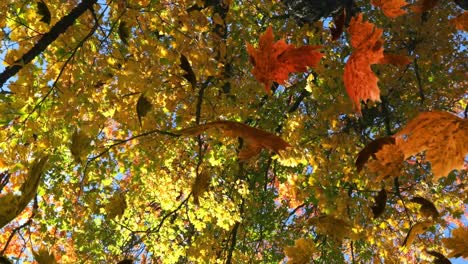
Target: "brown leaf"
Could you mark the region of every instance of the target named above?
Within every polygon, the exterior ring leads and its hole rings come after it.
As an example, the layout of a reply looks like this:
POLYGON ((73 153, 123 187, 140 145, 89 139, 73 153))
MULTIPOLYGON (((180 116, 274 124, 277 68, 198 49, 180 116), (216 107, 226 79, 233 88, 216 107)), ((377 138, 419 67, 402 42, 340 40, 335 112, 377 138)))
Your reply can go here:
POLYGON ((57 263, 57 262, 53 253, 49 252, 50 251, 45 248, 41 248, 38 252, 33 252, 34 259, 36 260, 38 264, 53 264, 57 263))
POLYGON ((430 201, 422 197, 418 196, 414 197, 409 201, 422 205, 421 206, 420 211, 423 216, 427 217, 431 216, 435 218, 439 216, 439 214, 434 204, 430 201))
POLYGON ((116 264, 132 264, 134 261, 131 259, 125 259, 120 261, 116 264))
POLYGON ((191 84, 192 88, 195 88, 197 83, 196 76, 186 56, 182 54, 181 53, 180 62, 180 66, 186 73, 182 76, 191 84))
POLYGON ((374 140, 365 146, 359 153, 355 163, 357 170, 358 174, 360 172, 368 160, 371 156, 375 159, 376 158, 375 153, 377 153, 384 145, 389 144, 395 144, 395 138, 393 137, 381 137, 383 138, 378 138, 374 140))
POLYGON ((2 228, 11 221, 22 212, 33 198, 35 196, 43 171, 48 159, 48 156, 44 156, 39 159, 36 159, 33 163, 27 177, 25 181, 20 188, 21 195, 15 195, 12 193, 8 193, 5 195, 0 197, 0 229, 2 228))
POLYGON ((454 257, 457 258, 459 257, 468 258, 468 226, 462 226, 452 231, 452 237, 448 238, 443 238, 442 241, 447 249, 451 250, 451 253, 447 256, 450 258, 454 257))
POLYGON ((332 27, 330 28, 333 42, 334 41, 337 40, 341 35, 343 32, 345 25, 346 16, 346 12, 343 8, 337 17, 336 15, 333 19, 334 23, 334 27, 332 27))
POLYGON ((118 31, 118 35, 121 41, 126 45, 128 45, 128 39, 130 35, 130 30, 127 25, 125 21, 121 21, 119 24, 118 31))
POLYGON ((440 0, 419 0, 410 8, 416 13, 420 13, 425 12, 435 7, 439 1, 440 0))
POLYGON ((383 187, 382 189, 375 198, 375 204, 371 207, 374 217, 374 218, 378 218, 381 214, 382 215, 385 210, 387 199, 387 193, 385 189, 383 187))
POLYGON ((138 99, 136 106, 136 110, 138 117, 140 125, 141 126, 142 126, 141 117, 144 117, 152 109, 152 105, 150 101, 149 101, 142 93, 138 99))
POLYGON ((48 7, 47 6, 44 1, 41 0, 37 2, 37 12, 41 17, 40 21, 45 23, 49 25, 51 21, 51 14, 48 7))
POLYGON ((0 255, 0 264, 12 264, 12 263, 7 257, 0 255))
POLYGON ((438 252, 434 251, 425 251, 429 254, 435 257, 434 261, 432 262, 435 264, 451 264, 450 260, 448 259, 442 254, 438 252))
POLYGON ((185 135, 197 135, 209 129, 214 128, 220 129, 226 137, 239 137, 243 138, 245 144, 239 154, 239 159, 248 159, 258 154, 261 149, 265 148, 275 152, 276 154, 290 146, 289 144, 279 137, 271 133, 255 128, 249 126, 242 123, 230 121, 215 121, 207 124, 195 126, 190 128, 180 130, 175 132, 176 134, 185 135))
POLYGON ((401 55, 392 54, 384 53, 384 57, 378 62, 381 64, 390 64, 398 66, 404 66, 412 62, 412 61, 409 57, 401 55))
POLYGON ((210 174, 206 171, 202 169, 202 172, 198 173, 194 182, 192 185, 192 194, 194 199, 194 203, 198 205, 199 203, 199 198, 202 194, 208 190, 210 184, 211 178, 210 174))
POLYGON ((416 237, 416 236, 421 234, 425 232, 433 223, 432 220, 424 220, 424 221, 414 224, 410 229, 402 245, 402 247, 409 247, 412 243, 416 237))
POLYGON ((468 119, 462 119, 454 115, 447 112, 434 111, 420 113, 417 117, 411 120, 400 132, 395 135, 396 143, 404 154, 405 159, 415 154, 425 151, 426 159, 431 163, 434 176, 433 180, 437 180, 442 177, 448 175, 453 169, 462 169, 464 165, 464 159, 468 151, 468 119))
POLYGON ((117 191, 119 192, 115 192, 106 205, 105 208, 107 215, 110 219, 115 219, 113 218, 119 217, 123 215, 127 207, 126 196, 125 198, 125 193, 121 192, 117 191))
POLYGON ((84 156, 86 156, 88 152, 91 140, 83 129, 79 130, 80 129, 75 129, 74 133, 73 133, 71 141, 70 150, 74 159, 76 163, 81 164, 83 161, 84 156))

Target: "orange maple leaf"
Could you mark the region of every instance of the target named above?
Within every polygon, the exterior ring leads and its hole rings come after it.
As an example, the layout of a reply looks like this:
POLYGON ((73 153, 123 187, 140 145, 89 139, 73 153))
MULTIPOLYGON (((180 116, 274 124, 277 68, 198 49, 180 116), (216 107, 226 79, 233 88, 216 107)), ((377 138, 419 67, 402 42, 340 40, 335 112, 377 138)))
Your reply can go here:
POLYGON ((468 11, 465 11, 465 12, 455 18, 452 19, 451 22, 458 30, 468 31, 468 11))
POLYGON ((254 128, 242 123, 230 121, 215 121, 212 122, 180 130, 175 132, 176 134, 185 135, 198 135, 207 130, 212 128, 216 128, 222 131, 225 136, 232 137, 240 137, 244 139, 245 143, 244 145, 238 154, 239 159, 246 160, 260 153, 260 151, 264 148, 271 150, 278 154, 282 150, 284 150, 291 146, 281 138, 269 132, 254 128))
POLYGON ((404 14, 406 14, 406 11, 401 9, 401 7, 406 6, 407 2, 403 0, 373 0, 371 1, 372 5, 376 6, 382 9, 382 10, 385 15, 386 16, 390 18, 395 18, 404 14))
POLYGON ((322 46, 312 46, 308 45, 296 48, 293 44, 288 44, 282 39, 278 41, 274 42, 274 37, 271 25, 260 38, 258 49, 254 48, 251 44, 247 43, 247 51, 254 66, 252 73, 258 81, 264 84, 266 92, 270 92, 270 88, 272 81, 274 81, 283 85, 288 78, 289 73, 294 72, 303 72, 307 71, 307 66, 311 67, 315 67, 318 63, 323 55, 317 51, 322 46))
POLYGON ((357 16, 352 18, 348 30, 351 37, 351 45, 354 49, 353 53, 349 58, 344 69, 344 82, 346 90, 358 112, 360 112, 360 100, 367 100, 380 101, 380 91, 377 85, 378 79, 374 74, 370 66, 378 63, 384 58, 383 49, 383 41, 381 37, 383 30, 375 27, 371 22, 363 22, 362 13, 357 16))

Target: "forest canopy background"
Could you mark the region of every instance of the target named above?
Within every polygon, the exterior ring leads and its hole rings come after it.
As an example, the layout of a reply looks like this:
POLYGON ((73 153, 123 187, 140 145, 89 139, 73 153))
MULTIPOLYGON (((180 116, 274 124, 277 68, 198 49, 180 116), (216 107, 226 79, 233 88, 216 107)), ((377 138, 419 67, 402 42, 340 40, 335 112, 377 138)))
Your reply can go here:
POLYGON ((0 56, 3 62, 0 73, 0 261, 27 263, 274 263, 377 263, 426 262, 451 263, 447 258, 468 257, 467 198, 468 111, 467 76, 467 1, 290 0, 250 1, 236 0, 176 1, 154 0, 0 1, 0 56))

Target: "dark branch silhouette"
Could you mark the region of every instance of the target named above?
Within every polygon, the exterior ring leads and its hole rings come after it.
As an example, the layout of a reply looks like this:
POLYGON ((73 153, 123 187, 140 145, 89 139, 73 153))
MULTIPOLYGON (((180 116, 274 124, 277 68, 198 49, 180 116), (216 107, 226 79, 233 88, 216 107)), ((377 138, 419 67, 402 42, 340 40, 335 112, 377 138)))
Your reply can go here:
POLYGON ((87 10, 91 8, 93 4, 97 3, 97 0, 83 0, 83 1, 74 8, 73 8, 69 14, 65 16, 52 27, 49 32, 45 33, 35 45, 19 59, 15 61, 14 65, 8 66, 0 75, 0 88, 8 81, 7 80, 16 74, 27 64, 31 62, 34 58, 40 54, 53 42, 73 24, 77 18, 83 14, 87 10))

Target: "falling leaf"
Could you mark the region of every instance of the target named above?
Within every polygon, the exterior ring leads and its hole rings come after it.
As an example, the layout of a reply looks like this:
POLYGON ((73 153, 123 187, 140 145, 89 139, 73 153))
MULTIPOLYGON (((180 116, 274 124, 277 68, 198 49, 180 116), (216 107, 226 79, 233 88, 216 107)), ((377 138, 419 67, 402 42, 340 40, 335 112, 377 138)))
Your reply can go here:
POLYGON ((365 146, 359 153, 355 163, 357 170, 358 174, 360 172, 365 164, 371 156, 375 159, 376 158, 375 153, 377 153, 384 145, 389 144, 395 144, 395 138, 391 137, 384 137, 382 138, 378 138, 374 140, 365 146))
POLYGON ((33 252, 34 259, 36 260, 38 264, 53 264, 57 263, 57 262, 53 253, 49 252, 50 251, 44 248, 42 248, 37 252, 33 252))
POLYGON ((3 256, 0 255, 0 263, 3 264, 12 264, 12 263, 7 257, 3 256))
POLYGON ((435 7, 437 4, 439 0, 419 0, 410 8, 416 13, 420 13, 425 12, 435 7))
POLYGON ((396 143, 404 154, 405 159, 415 154, 426 151, 426 159, 431 163, 435 181, 442 177, 447 176, 449 172, 455 169, 462 169, 464 165, 464 160, 465 156, 468 152, 468 119, 463 119, 446 112, 435 111, 420 113, 417 117, 411 120, 396 136, 396 143))
POLYGON ((199 203, 199 198, 202 194, 208 190, 210 184, 211 178, 210 174, 206 171, 202 169, 202 172, 198 173, 194 182, 192 185, 192 194, 194 199, 194 203, 198 205, 199 203))
POLYGON ((416 236, 421 234, 425 232, 433 223, 432 220, 424 220, 413 225, 408 232, 408 233, 403 242, 402 247, 409 247, 412 243, 416 237, 416 236))
POLYGON ((357 16, 352 18, 348 30, 351 37, 351 46, 355 49, 345 65, 344 72, 344 82, 346 90, 354 105, 354 106, 359 113, 361 108, 360 103, 361 100, 365 101, 369 100, 376 101, 380 101, 380 91, 377 85, 378 79, 373 72, 371 68, 371 64, 377 64, 384 57, 383 50, 382 29, 375 28, 373 24, 369 22, 363 22, 362 13, 357 16))
POLYGON ((140 126, 142 126, 141 117, 143 117, 152 109, 152 105, 150 101, 149 101, 142 93, 138 99, 136 106, 136 110, 138 117, 138 121, 139 119, 140 126))
POLYGON ((133 262, 133 260, 131 259, 125 259, 123 260, 118 262, 117 264, 132 264, 133 262))
POLYGON ((403 7, 407 5, 408 3, 404 0, 372 0, 371 3, 375 6, 381 8, 386 17, 393 18, 395 18, 404 14, 406 14, 406 11, 401 9, 403 7))
POLYGON ((130 35, 130 30, 127 25, 125 21, 121 21, 119 24, 118 31, 118 35, 121 41, 126 45, 128 45, 128 39, 130 35))
POLYGON ((49 10, 49 9, 45 3, 45 2, 41 1, 43 0, 37 2, 37 7, 38 11, 37 11, 40 16, 42 16, 40 20, 42 22, 47 23, 45 24, 50 24, 51 20, 51 14, 49 10))
POLYGON ((422 197, 416 196, 417 197, 413 197, 410 201, 421 205, 420 211, 423 216, 427 217, 431 216, 435 218, 439 216, 439 214, 436 208, 432 202, 422 197))
POLYGON ((180 130, 175 132, 176 134, 187 135, 197 135, 211 128, 217 128, 223 131, 224 135, 230 137, 239 137, 244 138, 245 144, 238 155, 239 159, 247 159, 256 155, 264 148, 274 151, 276 154, 290 146, 289 144, 279 137, 273 134, 241 123, 230 121, 215 121, 207 124, 195 126, 190 128, 180 130))
POLYGON ((48 155, 34 161, 30 169, 25 182, 21 185, 20 189, 21 195, 15 195, 12 193, 8 193, 5 195, 0 197, 0 228, 2 228, 11 221, 22 212, 35 195, 40 182, 41 176, 48 159, 48 155))
POLYGON ((434 259, 433 263, 436 264, 451 264, 450 260, 448 259, 442 254, 438 252, 434 251, 425 251, 429 254, 435 257, 437 259, 434 259))
POLYGON ((375 204, 371 207, 373 214, 374 218, 378 218, 381 214, 382 215, 385 210, 387 199, 387 193, 385 189, 383 187, 382 189, 375 198, 375 204))
POLYGON ((468 31, 468 11, 466 11, 451 20, 451 22, 455 27, 455 28, 459 30, 468 31))
POLYGON ((403 66, 407 65, 413 61, 409 58, 409 57, 401 55, 392 54, 384 53, 384 57, 379 61, 379 64, 391 64, 399 66, 403 66))
POLYGON ((182 54, 181 53, 180 60, 180 66, 186 73, 183 75, 186 80, 191 84, 193 88, 196 87, 196 82, 197 82, 195 73, 194 72, 187 58, 182 54))
POLYGON ((334 27, 332 27, 330 28, 333 42, 334 41, 337 40, 341 35, 343 32, 345 25, 346 18, 346 14, 345 9, 344 9, 340 11, 339 15, 334 17, 333 19, 334 23, 334 27))
POLYGON ((366 167, 367 167, 369 171, 378 176, 372 179, 375 182, 379 182, 386 179, 390 177, 397 177, 401 170, 403 163, 404 159, 404 155, 395 144, 387 144, 383 145, 382 149, 378 151, 375 155, 376 158, 373 160, 368 162, 366 167))
POLYGON ((115 219, 113 218, 119 217, 123 215, 127 206, 125 195, 123 192, 115 192, 111 198, 109 200, 105 208, 107 215, 110 219, 115 219))
POLYGON ((310 263, 316 250, 315 244, 313 240, 310 239, 300 238, 295 241, 295 245, 291 247, 285 247, 284 250, 285 254, 288 258, 288 264, 297 264, 310 263))
POLYGON ((329 215, 326 215, 314 218, 313 218, 308 222, 316 227, 320 233, 328 235, 333 238, 339 241, 347 237, 351 234, 351 230, 352 226, 346 221, 329 215))
POLYGON ((71 141, 70 150, 74 158, 75 162, 79 163, 80 164, 82 163, 84 158, 87 154, 89 150, 89 147, 91 140, 83 129, 75 129, 74 133, 73 133, 71 141))
POLYGON ((274 37, 271 25, 260 38, 258 49, 254 48, 251 44, 247 43, 247 51, 254 66, 252 73, 258 81, 265 85, 265 90, 270 94, 270 87, 273 81, 283 85, 288 78, 288 75, 293 72, 303 72, 307 71, 307 67, 315 67, 319 62, 323 54, 317 51, 321 46, 309 46, 309 45, 298 47, 296 48, 293 44, 288 44, 282 39, 274 43, 274 37))
POLYGON ((468 258, 468 226, 463 226, 457 228, 452 231, 452 237, 448 238, 443 238, 442 240, 444 244, 444 245, 447 249, 451 250, 451 252, 448 256, 448 258, 453 258, 451 257, 457 258, 459 257, 468 258))

